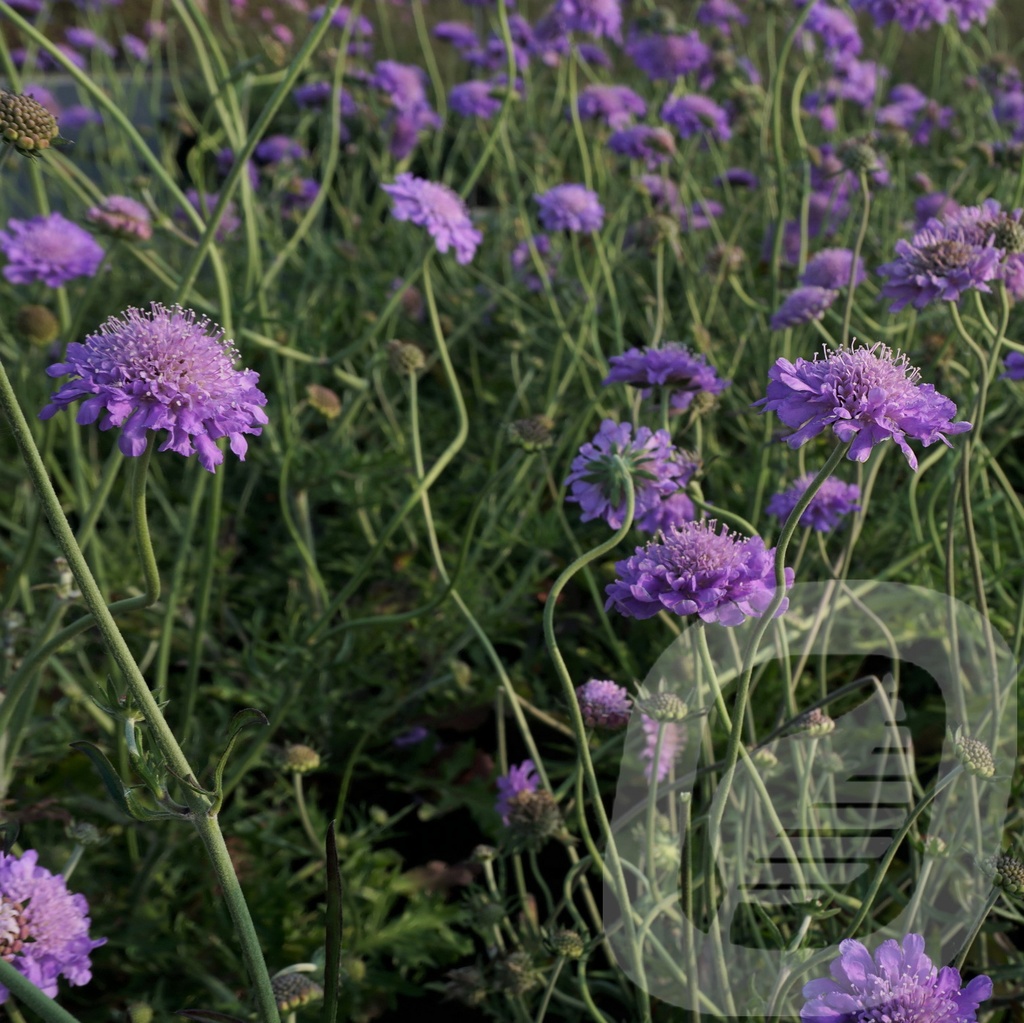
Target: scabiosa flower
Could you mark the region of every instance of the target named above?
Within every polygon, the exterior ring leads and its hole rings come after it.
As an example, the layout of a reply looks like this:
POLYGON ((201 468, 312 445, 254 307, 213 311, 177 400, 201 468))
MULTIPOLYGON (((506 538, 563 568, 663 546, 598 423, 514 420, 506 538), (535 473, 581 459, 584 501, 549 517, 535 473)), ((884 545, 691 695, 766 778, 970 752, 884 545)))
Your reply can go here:
POLYGON ((460 53, 480 46, 480 41, 476 32, 469 23, 461 21, 442 21, 435 25, 433 31, 434 37, 442 41, 447 42, 454 46, 460 53))
POLYGON ((522 792, 536 793, 540 778, 536 774, 536 765, 532 759, 528 759, 516 766, 511 766, 508 773, 497 778, 498 797, 495 808, 505 824, 509 824, 509 813, 514 798, 522 792))
POLYGON ((635 92, 625 85, 588 85, 579 92, 577 107, 580 117, 586 119, 603 119, 608 126, 614 129, 619 129, 629 125, 634 117, 646 116, 647 108, 646 102, 635 92))
POLYGON ((607 418, 591 441, 582 445, 565 482, 572 492, 566 499, 581 506, 583 522, 602 517, 613 530, 622 527, 627 508, 625 488, 620 469, 613 459, 617 456, 624 462, 633 481, 635 498, 634 517, 639 518, 658 504, 661 499, 679 489, 678 478, 684 474, 685 468, 676 458, 669 433, 665 430, 652 431, 646 427, 639 427, 634 439, 630 423, 619 424, 607 418))
POLYGON ((878 27, 895 21, 906 31, 910 32, 927 29, 946 21, 949 11, 949 0, 851 0, 851 6, 854 10, 867 12, 878 27))
POLYGON ((137 241, 147 241, 152 237, 153 229, 149 211, 145 205, 129 197, 112 195, 103 199, 99 205, 88 210, 86 218, 100 230, 116 237, 137 241))
POLYGON ((684 34, 650 34, 635 36, 628 41, 625 48, 627 54, 642 72, 652 80, 673 80, 683 76, 706 69, 711 63, 711 52, 708 46, 702 42, 697 31, 684 34))
MULTIPOLYGON (((830 532, 838 526, 841 519, 851 512, 859 510, 860 488, 855 484, 848 484, 834 477, 829 477, 821 486, 799 519, 799 525, 822 532, 830 532)), ((811 473, 799 478, 787 489, 773 496, 766 507, 767 514, 777 517, 781 521, 785 521, 793 511, 814 479, 811 473)))
POLYGON ((579 184, 568 183, 556 186, 542 194, 535 194, 534 197, 540 209, 539 218, 542 225, 548 231, 566 230, 584 233, 599 231, 603 223, 604 212, 596 193, 579 184))
POLYGON ((566 30, 582 32, 598 38, 607 37, 617 42, 621 42, 622 13, 620 0, 556 0, 554 8, 555 16, 563 21, 566 30))
POLYGON ((987 240, 976 237, 961 228, 933 220, 908 241, 900 238, 894 247, 898 258, 879 267, 879 273, 888 278, 879 294, 894 299, 890 310, 897 312, 909 304, 921 310, 934 301, 958 301, 964 292, 973 288, 985 292, 992 291, 986 282, 1000 277, 1000 261, 1002 253, 987 240))
POLYGON ((749 19, 743 13, 739 6, 730 0, 705 0, 697 10, 696 19, 697 23, 711 27, 718 30, 726 36, 730 35, 732 25, 736 24, 741 26, 747 24, 749 19))
POLYGON ((89 28, 80 26, 72 26, 65 29, 65 38, 70 45, 81 50, 99 52, 111 59, 116 55, 116 50, 110 43, 100 37, 89 28))
POLYGON ((576 688, 576 694, 583 720, 588 727, 600 727, 608 729, 620 729, 628 723, 632 704, 626 689, 612 681, 592 679, 586 683, 576 688))
POLYGON ((795 431, 786 440, 794 449, 830 427, 839 441, 853 441, 848 456, 851 460, 866 461, 874 445, 890 438, 900 447, 912 469, 917 470, 917 460, 907 441, 910 437, 921 441, 926 448, 938 440, 952 447, 945 434, 958 434, 971 429, 969 422, 951 422, 957 406, 930 384, 919 384, 920 372, 909 365, 906 356, 878 343, 871 346, 842 347, 810 362, 799 357, 794 364, 781 357, 770 370, 766 397, 754 403, 765 411, 776 411, 783 424, 795 431))
MULTIPOLYGON (((237 211, 237 206, 233 200, 229 200, 224 210, 215 232, 215 240, 222 241, 233 235, 240 227, 242 223, 237 211)), ((203 218, 208 218, 219 202, 219 192, 201 194, 197 189, 191 188, 185 191, 185 197, 192 206, 200 213, 203 218)), ((186 221, 185 214, 180 210, 175 213, 179 220, 186 221)))
POLYGON ((920 230, 933 218, 943 220, 960 209, 960 205, 952 198, 941 192, 931 192, 916 199, 914 204, 915 222, 915 231, 920 230))
POLYGON ((668 130, 660 127, 642 126, 634 126, 615 131, 609 138, 607 145, 615 153, 634 159, 643 159, 648 168, 652 169, 668 160, 676 151, 674 139, 668 130))
POLYGON ((950 10, 956 18, 960 31, 967 31, 972 22, 976 21, 980 24, 984 24, 996 0, 948 0, 950 10))
POLYGON ((392 215, 398 220, 411 222, 426 229, 435 242, 438 251, 444 253, 454 247, 457 262, 468 265, 483 237, 472 225, 467 207, 461 198, 448 186, 428 181, 406 172, 398 175, 393 184, 381 186, 392 198, 392 215))
POLYGON ((917 934, 907 934, 901 943, 891 939, 881 942, 873 957, 863 944, 853 939, 846 939, 839 944, 840 956, 830 964, 831 979, 814 979, 804 986, 802 994, 808 1000, 800 1011, 803 1023, 869 1023, 900 1020, 928 1023, 975 1023, 977 1008, 992 994, 992 981, 985 975, 976 977, 962 989, 960 971, 948 966, 937 970, 925 952, 924 938, 917 934))
POLYGON ((491 118, 501 109, 502 100, 492 95, 496 84, 486 80, 471 80, 454 85, 449 93, 448 100, 453 111, 463 117, 491 118))
POLYGON ((147 431, 168 431, 159 451, 172 450, 186 457, 198 452, 199 463, 211 473, 225 458, 215 441, 227 436, 232 451, 243 461, 247 450, 246 435, 258 435, 268 419, 262 409, 267 399, 257 386, 258 373, 232 368, 238 353, 220 328, 189 310, 152 303, 148 313, 132 307, 119 317, 110 317, 82 343, 69 343, 64 361, 47 368, 49 377, 71 375, 75 378, 62 385, 38 416, 45 420, 83 398, 76 420, 81 426, 99 421, 101 431, 120 426, 119 448, 127 457, 142 455, 147 443, 147 431))
MULTIPOLYGON (((747 538, 729 531, 714 520, 703 520, 673 527, 661 537, 635 549, 634 556, 616 563, 618 578, 606 588, 606 609, 614 609, 628 617, 647 619, 664 610, 680 615, 696 614, 704 621, 735 627, 749 616, 760 617, 774 597, 775 549, 767 549, 760 537, 747 538)), ((793 572, 786 568, 786 587, 792 584, 793 572)))
POLYGON ((722 380, 703 354, 693 352, 686 346, 678 342, 670 342, 659 348, 633 349, 609 359, 610 372, 603 382, 605 386, 615 383, 624 383, 644 388, 644 397, 650 397, 653 387, 660 387, 673 392, 673 408, 677 411, 685 411, 697 393, 721 394, 731 382, 722 380))
POLYGON ((265 165, 273 165, 286 161, 304 160, 307 155, 305 148, 302 144, 288 135, 280 134, 274 134, 265 138, 256 146, 253 155, 257 163, 265 165))
POLYGON ((641 720, 645 740, 644 747, 641 752, 641 757, 646 761, 644 769, 645 778, 650 781, 655 768, 655 759, 657 756, 657 782, 663 781, 669 776, 672 766, 685 743, 685 734, 677 723, 669 721, 659 722, 643 714, 641 720), (658 748, 659 732, 661 736, 660 756, 658 748))
POLYGON ((781 330, 821 319, 834 302, 838 295, 838 291, 816 286, 802 286, 791 292, 770 319, 770 330, 781 330))
MULTIPOLYGON (((853 254, 851 250, 842 248, 826 248, 815 254, 808 262, 800 279, 803 285, 824 288, 837 291, 847 288, 850 283, 853 266, 853 254)), ((865 281, 866 275, 862 259, 858 256, 856 274, 853 282, 856 287, 865 281)))
POLYGON ((825 3, 819 2, 812 8, 804 23, 804 32, 820 39, 829 58, 844 57, 855 57, 860 54, 863 44, 855 23, 842 11, 825 3))
POLYGON ((1024 354, 1015 351, 1007 354, 1004 360, 1005 372, 1000 378, 1015 381, 1024 380, 1024 354))
POLYGON ((104 251, 89 233, 56 212, 46 216, 39 216, 26 220, 9 219, 6 232, 0 231, 0 249, 8 260, 3 272, 6 279, 15 284, 43 283, 50 287, 56 288, 77 277, 91 277, 95 275, 104 257, 104 251))
MULTIPOLYGON (((662 497, 655 506, 640 516, 635 523, 638 530, 643 533, 656 534, 687 522, 693 521, 698 517, 692 500, 681 490, 675 493, 662 497)), ((695 460, 681 454, 678 459, 684 471, 676 481, 680 487, 685 486, 692 477, 699 463, 695 460)))
MULTIPOLYGON (((73 986, 85 985, 91 978, 90 953, 107 942, 106 938, 90 939, 88 905, 83 895, 69 892, 63 877, 37 865, 38 853, 30 848, 20 858, 0 853, 0 955, 28 979, 53 999, 58 995, 58 978, 62 976, 73 986)), ((9 991, 0 984, 0 1003, 7 1001, 9 991)))
POLYGON ((710 137, 719 142, 726 142, 732 137, 728 116, 723 108, 708 97, 696 94, 691 94, 668 99, 663 105, 660 115, 662 120, 674 127, 681 137, 685 139, 697 136, 710 137))
POLYGON ((952 108, 940 106, 913 85, 904 83, 894 86, 890 91, 887 103, 878 109, 876 119, 878 124, 901 129, 909 133, 915 145, 923 146, 928 144, 933 130, 949 128, 953 115, 952 108))

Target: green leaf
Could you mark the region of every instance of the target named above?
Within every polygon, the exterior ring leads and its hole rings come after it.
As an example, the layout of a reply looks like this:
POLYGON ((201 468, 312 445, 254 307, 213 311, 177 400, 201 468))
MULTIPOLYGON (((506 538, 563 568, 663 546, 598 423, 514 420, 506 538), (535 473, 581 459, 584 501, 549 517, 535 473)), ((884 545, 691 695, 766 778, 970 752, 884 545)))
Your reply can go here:
POLYGON ((242 710, 235 714, 232 720, 228 742, 219 760, 215 771, 213 805, 209 812, 211 816, 216 815, 219 811, 223 802, 223 776, 229 756, 239 735, 245 728, 255 725, 265 727, 269 725, 269 720, 264 713, 256 708, 249 707, 242 710))
POLYGON ((102 751, 94 744, 85 740, 80 740, 69 744, 72 748, 87 755, 99 772, 102 780, 110 796, 122 811, 128 816, 135 816, 128 802, 129 791, 113 766, 102 751))

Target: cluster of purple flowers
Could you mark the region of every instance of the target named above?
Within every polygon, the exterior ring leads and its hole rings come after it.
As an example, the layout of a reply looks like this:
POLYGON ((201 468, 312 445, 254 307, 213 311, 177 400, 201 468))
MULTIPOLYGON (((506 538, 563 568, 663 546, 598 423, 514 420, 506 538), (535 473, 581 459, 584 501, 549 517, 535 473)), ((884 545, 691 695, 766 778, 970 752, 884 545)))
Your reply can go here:
POLYGON ((382 94, 391 108, 388 120, 391 153, 397 159, 403 159, 413 152, 423 130, 440 128, 441 121, 426 95, 426 75, 422 68, 389 60, 378 61, 369 83, 382 94))
POLYGON ((897 258, 878 269, 888 279, 881 291, 882 295, 893 299, 891 310, 897 311, 908 305, 921 309, 936 301, 958 301, 967 290, 991 291, 990 281, 1002 280, 1013 297, 1024 297, 1024 227, 1021 223, 1021 209, 1007 214, 995 200, 987 199, 981 206, 956 208, 942 219, 933 218, 909 240, 900 239, 895 246, 897 258))
POLYGON ((926 447, 939 440, 951 447, 946 435, 955 435, 971 429, 969 422, 951 422, 957 406, 929 384, 919 384, 919 371, 911 367, 905 357, 880 344, 845 347, 810 361, 799 358, 793 363, 781 357, 770 370, 766 397, 754 403, 765 411, 775 411, 784 425, 795 431, 786 440, 792 449, 830 428, 839 441, 853 441, 847 457, 864 462, 875 444, 891 439, 900 447, 912 469, 917 469, 917 459, 908 443, 908 438, 920 440, 926 447))
POLYGON ((961 31, 966 31, 975 22, 983 25, 996 0, 851 0, 851 5, 855 10, 866 12, 878 26, 882 26, 895 22, 908 32, 924 30, 945 23, 950 17, 954 17, 961 31))
POLYGON ((444 253, 453 247, 458 263, 464 264, 470 263, 483 235, 473 227, 467 207, 460 197, 446 185, 425 180, 408 173, 398 174, 393 184, 381 186, 392 198, 392 215, 399 221, 409 221, 418 226, 425 227, 434 241, 438 251, 444 253))
POLYGON ((655 387, 669 393, 670 408, 676 412, 685 411, 699 392, 717 396, 728 387, 730 382, 722 380, 703 354, 693 352, 686 346, 677 342, 670 342, 658 348, 639 349, 633 348, 609 360, 610 372, 603 382, 605 386, 616 383, 624 383, 643 389, 643 397, 649 398, 655 387))
MULTIPOLYGON (((69 892, 64 878, 38 865, 38 852, 29 848, 20 857, 0 853, 0 955, 37 987, 53 999, 58 995, 58 978, 63 977, 73 986, 85 985, 91 978, 90 952, 106 943, 106 938, 90 939, 88 905, 83 895, 69 892)), ((0 984, 0 1003, 7 1002, 9 991, 0 984)))

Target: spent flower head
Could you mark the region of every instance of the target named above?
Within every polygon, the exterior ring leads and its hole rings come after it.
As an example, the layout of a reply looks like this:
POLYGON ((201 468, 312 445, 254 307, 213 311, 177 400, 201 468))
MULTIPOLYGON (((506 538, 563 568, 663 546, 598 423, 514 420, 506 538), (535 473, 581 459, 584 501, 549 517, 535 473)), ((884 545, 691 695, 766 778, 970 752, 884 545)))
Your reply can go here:
POLYGON ((975 1023, 978 1006, 992 994, 992 981, 986 976, 977 976, 963 988, 959 971, 947 966, 937 970, 924 951, 925 943, 921 935, 910 933, 899 943, 893 939, 883 941, 872 956, 863 944, 848 938, 839 944, 840 955, 830 966, 831 979, 815 979, 805 985, 802 992, 806 1002, 799 1015, 803 1023, 888 1023, 894 1021, 929 1023, 975 1023))
POLYGON ((232 451, 243 461, 247 450, 246 435, 259 435, 268 419, 262 409, 267 399, 257 386, 258 374, 248 369, 236 370, 237 351, 218 326, 189 310, 152 303, 148 311, 130 308, 120 316, 109 318, 82 343, 70 342, 64 360, 47 368, 49 377, 71 376, 38 415, 45 420, 82 399, 76 421, 81 425, 98 422, 101 430, 122 427, 118 448, 127 456, 139 456, 145 450, 150 430, 168 432, 159 450, 172 450, 186 457, 197 453, 201 465, 211 473, 225 458, 215 441, 227 436, 232 451))
POLYGON ((823 357, 809 361, 799 357, 795 363, 781 357, 769 371, 769 383, 766 397, 754 403, 765 411, 775 411, 784 425, 793 430, 786 442, 795 449, 829 428, 841 442, 853 441, 847 457, 857 461, 866 461, 874 445, 891 438, 901 449, 912 469, 917 469, 917 460, 907 441, 912 438, 921 441, 926 447, 938 440, 952 447, 946 436, 971 430, 969 422, 951 422, 957 406, 929 384, 919 384, 920 371, 910 366, 906 356, 878 343, 870 346, 853 345, 833 351, 825 350, 823 357))
MULTIPOLYGON (((740 625, 747 617, 758 617, 767 609, 775 594, 775 548, 767 549, 761 537, 743 537, 712 520, 701 520, 672 527, 643 547, 637 547, 632 557, 616 563, 617 579, 606 587, 606 609, 614 609, 628 617, 647 619, 665 610, 681 616, 696 614, 705 622, 717 622, 726 626, 740 625)), ((787 588, 792 583, 793 571, 786 568, 785 579, 787 588)))

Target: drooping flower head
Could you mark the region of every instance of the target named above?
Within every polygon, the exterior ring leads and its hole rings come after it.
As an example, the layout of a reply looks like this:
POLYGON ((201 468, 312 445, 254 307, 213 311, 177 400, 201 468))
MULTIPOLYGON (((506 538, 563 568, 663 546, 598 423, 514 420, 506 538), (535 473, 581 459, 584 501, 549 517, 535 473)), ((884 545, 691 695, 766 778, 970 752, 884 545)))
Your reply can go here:
POLYGON ((572 491, 566 499, 580 505, 584 522, 602 517, 613 530, 621 527, 627 511, 625 481, 615 458, 622 459, 633 482, 635 498, 635 517, 639 519, 659 504, 662 498, 675 492, 683 485, 679 481, 686 471, 684 463, 677 458, 669 433, 663 429, 653 433, 648 427, 639 427, 635 437, 629 423, 619 424, 607 418, 591 441, 582 445, 564 484, 572 491))
MULTIPOLYGON (((682 616, 696 614, 704 621, 730 626, 738 625, 748 616, 759 617, 774 597, 775 549, 767 549, 761 537, 746 538, 731 532, 712 519, 682 524, 664 532, 664 536, 636 549, 633 556, 615 564, 618 578, 606 588, 606 609, 614 609, 628 617, 647 619, 665 610, 682 616)), ((792 585, 792 569, 786 569, 786 586, 792 585)))
POLYGON ((947 966, 937 970, 924 951, 924 938, 917 934, 907 934, 901 944, 892 938, 882 942, 872 956, 863 944, 848 938, 839 944, 840 956, 830 964, 831 978, 815 979, 805 985, 802 993, 807 1000, 800 1013, 803 1023, 889 1023, 894 1020, 909 1023, 975 1023, 977 1008, 992 994, 992 982, 986 975, 976 977, 963 987, 959 970, 947 966))
POLYGON ((909 365, 906 356, 878 343, 869 347, 861 345, 825 351, 823 357, 810 361, 798 358, 794 364, 781 357, 770 370, 766 397, 754 403, 765 411, 775 411, 782 423, 793 430, 786 442, 794 449, 829 428, 840 441, 853 441, 848 458, 865 462, 875 444, 891 438, 900 447, 912 469, 917 469, 917 459, 907 442, 909 438, 920 440, 926 447, 939 440, 951 447, 945 434, 958 434, 971 429, 969 422, 951 422, 957 406, 929 384, 919 384, 920 372, 909 365))
POLYGON ((793 290, 784 300, 782 304, 771 317, 769 325, 771 330, 782 330, 814 321, 820 321, 838 296, 839 291, 817 286, 802 286, 793 290))
POLYGON ((591 233, 600 230, 603 223, 604 212, 596 193, 580 184, 567 183, 553 187, 543 194, 535 194, 534 198, 539 206, 539 218, 542 225, 548 231, 567 230, 582 233, 591 233))
POLYGON ((516 796, 523 792, 532 793, 536 792, 539 782, 534 761, 529 758, 517 766, 511 766, 508 773, 497 778, 498 797, 495 808, 505 824, 509 824, 509 813, 513 801, 516 796))
POLYGON ((74 376, 62 385, 38 416, 45 420, 83 398, 76 420, 81 426, 98 421, 101 431, 120 426, 119 449, 127 456, 139 456, 146 448, 148 431, 168 431, 159 451, 172 450, 186 457, 198 452, 199 464, 212 473, 225 457, 215 442, 222 437, 229 437, 231 450, 243 461, 247 450, 246 435, 259 435, 267 419, 263 409, 267 399, 257 386, 258 373, 233 368, 238 353, 221 328, 189 310, 152 303, 149 312, 131 308, 118 317, 109 318, 82 343, 69 343, 64 361, 47 368, 49 377, 74 376))
POLYGON ((656 386, 673 392, 672 411, 682 412, 689 406, 696 394, 703 392, 714 395, 721 394, 731 382, 720 379, 703 354, 693 352, 686 346, 678 342, 670 342, 658 348, 641 349, 633 348, 618 356, 612 356, 609 360, 610 372, 603 382, 605 386, 615 383, 625 383, 644 389, 644 397, 649 397, 656 386))
POLYGON ((53 213, 48 216, 38 216, 27 220, 9 219, 6 232, 0 231, 0 248, 7 260, 3 272, 6 279, 15 284, 27 284, 40 282, 54 289, 78 277, 91 277, 95 275, 103 259, 104 251, 90 234, 58 213, 53 213))
POLYGON ((425 228, 434 240, 438 250, 443 253, 454 247, 457 262, 468 265, 483 237, 472 225, 467 207, 461 198, 448 186, 426 180, 406 172, 398 175, 394 183, 381 187, 392 196, 392 214, 397 220, 406 221, 425 228))
POLYGON ((149 211, 145 205, 129 197, 117 195, 111 195, 104 198, 99 205, 88 210, 86 218, 100 230, 113 236, 136 241, 147 241, 152 237, 153 229, 149 211))
MULTIPOLYGON (((90 953, 106 943, 106 939, 90 939, 88 905, 83 895, 69 893, 64 878, 37 865, 38 853, 30 848, 20 858, 0 853, 0 955, 29 980, 53 999, 58 995, 58 978, 62 976, 73 986, 85 985, 91 978, 90 953)), ((7 1000, 9 991, 0 984, 0 1004, 7 1000)))
POLYGON ((608 729, 616 729, 624 727, 629 721, 632 703, 625 688, 612 681, 592 679, 575 690, 583 720, 588 727, 600 727, 608 729))
MULTIPOLYGON (((800 517, 798 525, 822 532, 829 532, 835 529, 846 515, 859 509, 860 489, 856 484, 844 482, 833 476, 826 479, 800 517)), ((787 520, 814 479, 813 474, 807 474, 797 479, 789 488, 774 495, 766 505, 766 512, 782 521, 787 520)))

